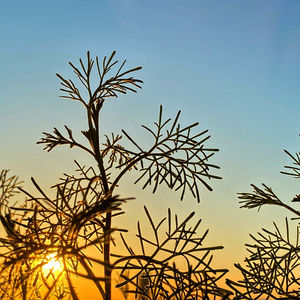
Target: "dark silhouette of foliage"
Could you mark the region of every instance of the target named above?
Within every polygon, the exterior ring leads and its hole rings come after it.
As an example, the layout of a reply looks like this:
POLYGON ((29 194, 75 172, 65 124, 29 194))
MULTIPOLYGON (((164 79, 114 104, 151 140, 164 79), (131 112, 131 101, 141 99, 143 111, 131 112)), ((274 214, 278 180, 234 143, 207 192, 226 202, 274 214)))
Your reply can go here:
POLYGON ((19 182, 18 178, 19 177, 15 176, 8 177, 8 174, 9 170, 2 170, 0 173, 0 201, 1 207, 2 209, 8 206, 8 200, 12 197, 17 193, 19 193, 18 186, 20 186, 21 182, 19 182))
POLYGON ((132 284, 132 289, 127 289, 127 293, 132 293, 141 295, 143 299, 225 299, 230 293, 230 292, 217 286, 217 281, 224 276, 227 271, 226 269, 214 269, 210 266, 213 258, 211 252, 217 250, 223 249, 223 246, 203 247, 203 242, 208 233, 207 229, 201 236, 197 235, 197 230, 202 220, 199 220, 193 225, 189 224, 195 214, 194 212, 188 215, 183 221, 179 221, 176 214, 173 219, 169 208, 168 212, 168 216, 163 218, 156 226, 146 206, 145 211, 153 236, 147 237, 143 233, 139 221, 137 238, 139 239, 140 249, 135 250, 129 246, 122 234, 122 239, 129 256, 123 256, 115 255, 118 259, 113 263, 119 268, 121 268, 121 277, 125 280, 117 285, 120 287, 129 282, 132 284), (130 276, 124 272, 130 270, 130 276))
MULTIPOLYGON (((286 227, 284 235, 274 221, 275 230, 271 231, 263 228, 261 232, 256 236, 250 235, 255 243, 246 246, 251 255, 245 259, 246 265, 245 267, 240 264, 235 264, 236 268, 241 272, 243 279, 236 282, 228 279, 227 283, 235 292, 235 299, 300 299, 300 253, 299 236, 300 238, 299 224, 296 225, 296 237, 293 241, 290 236, 289 222, 286 217, 285 221, 286 227)), ((293 213, 295 217, 294 220, 300 219, 300 212, 292 205, 289 205, 282 201, 278 197, 271 188, 263 184, 263 189, 253 185, 253 193, 240 193, 239 197, 241 200, 242 208, 260 208, 265 205, 274 205, 282 207, 293 213)), ((280 172, 286 175, 291 175, 296 178, 300 178, 299 173, 300 168, 299 152, 293 156, 286 149, 285 151, 293 160, 293 166, 286 166, 288 172, 280 172)), ((297 194, 292 200, 293 204, 300 201, 297 194)))
POLYGON ((208 180, 219 178, 210 171, 219 167, 208 162, 217 149, 205 147, 205 143, 209 137, 206 131, 195 132, 198 122, 182 128, 179 123, 180 111, 173 119, 164 120, 162 107, 160 107, 158 119, 153 130, 146 126, 142 126, 153 138, 152 147, 145 149, 123 129, 121 135, 105 135, 105 141, 99 140, 103 134, 100 130, 99 123, 102 107, 109 100, 127 92, 135 92, 141 87, 142 81, 133 77, 132 73, 141 69, 140 67, 124 70, 125 60, 112 76, 111 74, 117 63, 114 51, 109 58, 105 57, 101 64, 97 58, 94 62, 88 51, 86 64, 80 58, 78 67, 69 63, 81 85, 80 89, 72 80, 57 74, 61 81, 63 97, 81 103, 86 112, 88 129, 80 131, 87 143, 81 143, 69 127, 65 125, 65 131, 54 128, 52 133, 45 132, 38 144, 43 144, 45 150, 51 151, 58 146, 76 147, 89 154, 94 161, 88 168, 75 161, 78 171, 73 175, 65 174, 52 188, 56 195, 49 197, 42 187, 32 177, 32 182, 36 190, 36 195, 19 188, 26 197, 25 203, 12 205, 7 200, 16 192, 17 178, 7 179, 5 170, 1 174, 0 180, 1 200, 1 222, 5 229, 6 236, 0 240, 2 265, 0 271, 2 281, 1 290, 1 299, 63 299, 67 298, 80 299, 73 279, 82 278, 90 280, 97 288, 101 299, 110 300, 112 296, 112 271, 117 270, 121 271, 122 281, 118 286, 126 286, 123 292, 138 294, 147 299, 157 299, 161 297, 167 299, 214 299, 218 297, 226 298, 229 292, 218 287, 217 281, 223 276, 227 270, 213 268, 211 264, 212 257, 211 252, 223 247, 204 247, 203 242, 207 232, 197 237, 195 232, 201 221, 193 227, 188 224, 194 213, 181 222, 172 220, 170 210, 167 217, 155 226, 149 211, 145 208, 146 215, 154 233, 152 241, 143 235, 139 224, 138 233, 142 252, 134 252, 128 245, 122 233, 121 238, 128 251, 128 255, 111 255, 112 235, 118 232, 126 232, 126 228, 114 228, 112 223, 122 212, 122 204, 132 198, 123 199, 114 192, 121 180, 129 171, 134 170, 138 175, 135 183, 143 181, 143 189, 151 185, 153 194, 160 185, 164 184, 171 189, 181 191, 181 201, 188 192, 200 202, 199 185, 211 190, 208 180), (168 230, 166 236, 160 239, 158 230, 168 221, 168 230), (44 269, 54 260, 62 266, 56 270, 52 268, 44 269), (176 261, 181 258, 185 261, 185 269, 181 269, 176 261), (90 256, 90 248, 99 252, 98 258, 90 256), (127 139, 130 149, 120 145, 123 138, 127 139), (153 252, 146 252, 146 246, 154 247, 153 252), (99 267, 103 272, 98 273, 99 267))

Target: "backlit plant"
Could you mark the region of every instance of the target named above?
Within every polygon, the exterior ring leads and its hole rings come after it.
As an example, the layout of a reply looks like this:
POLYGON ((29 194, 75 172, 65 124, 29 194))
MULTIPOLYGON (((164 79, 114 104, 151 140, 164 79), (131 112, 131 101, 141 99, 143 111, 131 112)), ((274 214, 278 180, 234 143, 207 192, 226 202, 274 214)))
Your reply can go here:
POLYGON ((7 171, 1 172, 1 221, 6 234, 1 240, 1 299, 62 299, 67 298, 80 299, 74 280, 78 278, 89 279, 98 289, 98 298, 108 300, 112 299, 113 270, 119 271, 120 279, 117 285, 126 296, 132 295, 141 299, 225 299, 231 293, 219 287, 218 282, 228 270, 222 269, 213 269, 211 252, 223 248, 219 246, 205 247, 204 241, 208 231, 198 234, 199 221, 191 223, 194 213, 181 220, 169 210, 166 218, 155 224, 149 210, 145 207, 145 214, 154 235, 149 238, 143 232, 139 222, 137 237, 141 246, 137 249, 131 248, 126 240, 126 228, 115 228, 112 221, 123 213, 121 204, 130 200, 117 195, 115 191, 122 179, 131 171, 131 176, 136 176, 134 183, 141 183, 143 189, 151 187, 154 194, 161 184, 179 192, 182 201, 187 194, 200 201, 199 186, 212 190, 208 180, 221 178, 210 171, 219 167, 209 161, 218 149, 206 147, 205 143, 210 138, 206 131, 197 131, 198 122, 181 128, 179 122, 180 110, 173 120, 164 119, 162 105, 159 110, 158 119, 153 128, 146 126, 142 126, 152 141, 150 148, 144 148, 126 131, 122 129, 122 135, 101 132, 99 124, 103 106, 109 104, 110 100, 128 92, 135 92, 141 87, 142 81, 131 75, 142 68, 138 67, 124 71, 125 61, 118 67, 114 52, 100 62, 97 57, 93 60, 88 51, 86 64, 80 58, 78 67, 69 63, 81 85, 77 86, 74 81, 57 74, 61 82, 62 97, 81 103, 87 118, 87 128, 80 131, 86 143, 80 141, 67 125, 63 131, 56 128, 50 133, 46 132, 38 143, 44 145, 44 150, 51 151, 58 146, 67 146, 71 148, 79 148, 91 157, 91 166, 85 167, 75 160, 77 171, 74 175, 65 174, 53 188, 55 196, 49 196, 32 177, 32 182, 36 190, 35 195, 19 187, 17 177, 7 178, 7 171), (121 243, 127 249, 127 254, 111 253, 112 236, 117 236, 119 231, 121 243), (27 197, 24 204, 12 204, 8 201, 19 190, 27 197), (98 253, 97 259, 90 254, 93 247, 98 253), (177 261, 184 260, 184 265, 177 261), (122 145, 124 138, 126 143, 122 145))

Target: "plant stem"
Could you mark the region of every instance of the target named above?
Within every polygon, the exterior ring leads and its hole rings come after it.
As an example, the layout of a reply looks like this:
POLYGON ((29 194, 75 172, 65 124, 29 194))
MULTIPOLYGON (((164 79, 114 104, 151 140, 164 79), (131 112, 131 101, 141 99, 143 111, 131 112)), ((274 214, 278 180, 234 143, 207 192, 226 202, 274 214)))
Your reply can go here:
MULTIPOLYGON (((87 272, 90 277, 95 278, 95 276, 93 272, 85 261, 84 258, 80 258, 80 261, 83 266, 87 272)), ((97 288, 100 292, 102 296, 102 298, 105 298, 105 293, 103 289, 98 281, 99 280, 93 280, 97 288)))
MULTIPOLYGON (((100 141, 99 118, 99 111, 98 114, 95 110, 93 117, 93 113, 92 106, 93 104, 91 100, 87 110, 89 129, 91 137, 91 142, 93 146, 94 150, 95 158, 98 164, 99 169, 103 186, 103 190, 106 197, 107 197, 106 201, 111 201, 111 195, 109 195, 109 190, 108 183, 104 166, 100 150, 100 141)), ((110 251, 111 229, 111 211, 106 214, 104 233, 104 262, 105 286, 105 291, 104 300, 111 300, 111 279, 110 258, 110 251)))
POLYGON ((290 206, 282 202, 281 206, 282 206, 288 210, 292 212, 299 217, 300 217, 300 212, 296 210, 290 206))
POLYGON ((111 228, 111 212, 106 213, 106 221, 104 233, 104 260, 105 264, 104 269, 106 281, 105 279, 105 300, 111 300, 111 270, 109 266, 110 264, 110 246, 111 232, 110 234, 111 228))

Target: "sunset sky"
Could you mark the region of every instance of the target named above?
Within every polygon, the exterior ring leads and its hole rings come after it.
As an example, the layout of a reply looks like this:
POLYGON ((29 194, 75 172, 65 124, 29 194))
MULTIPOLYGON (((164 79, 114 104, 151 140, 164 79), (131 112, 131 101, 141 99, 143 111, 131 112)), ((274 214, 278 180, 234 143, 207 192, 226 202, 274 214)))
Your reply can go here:
POLYGON ((150 125, 156 121, 160 103, 164 106, 165 117, 173 117, 180 108, 182 125, 200 121, 199 130, 209 129, 211 137, 207 145, 221 149, 211 161, 222 168, 214 173, 222 176, 223 180, 211 181, 214 192, 206 192, 204 186, 200 188, 202 197, 200 205, 188 195, 181 203, 178 193, 161 188, 154 197, 150 190, 141 191, 140 186, 133 186, 134 174, 121 184, 118 193, 138 198, 124 207, 128 214, 123 219, 127 227, 135 230, 137 220, 143 213, 143 204, 147 206, 157 220, 164 216, 169 206, 182 217, 194 210, 203 221, 200 231, 210 227, 207 243, 211 245, 224 245, 225 249, 216 254, 216 264, 221 267, 233 268, 233 262, 242 262, 245 252, 244 244, 250 241, 249 234, 257 232, 261 227, 272 228, 272 220, 282 224, 284 217, 290 215, 280 209, 265 206, 260 212, 239 209, 237 193, 251 191, 250 184, 264 183, 272 187, 282 199, 289 202, 299 191, 296 179, 279 174, 291 160, 282 151, 287 148, 292 153, 299 151, 300 115, 300 2, 296 0, 282 1, 275 0, 179 1, 175 0, 155 1, 127 0, 95 1, 2 1, 0 11, 0 169, 9 169, 24 181, 24 185, 31 191, 30 176, 34 177, 46 189, 55 183, 63 172, 73 173, 75 159, 88 165, 89 159, 79 151, 61 147, 50 153, 42 152, 42 146, 34 144, 41 138, 43 131, 51 131, 53 127, 62 128, 66 124, 80 137, 80 130, 87 129, 85 114, 80 104, 59 98, 59 81, 55 73, 74 79, 67 62, 77 63, 80 57, 85 58, 87 50, 101 59, 116 49, 119 62, 126 59, 128 67, 142 66, 143 70, 135 75, 144 81, 143 88, 136 94, 128 94, 106 104, 101 122, 103 133, 119 132, 124 129, 142 143, 149 143, 151 136, 141 129, 140 124, 150 125))

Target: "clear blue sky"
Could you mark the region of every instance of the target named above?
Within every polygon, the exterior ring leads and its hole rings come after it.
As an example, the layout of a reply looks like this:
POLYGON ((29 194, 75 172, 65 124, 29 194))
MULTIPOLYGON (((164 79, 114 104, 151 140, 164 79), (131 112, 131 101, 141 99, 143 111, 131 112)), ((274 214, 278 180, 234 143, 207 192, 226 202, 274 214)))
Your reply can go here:
MULTIPOLYGON (((284 147, 293 152, 299 151, 300 115, 300 1, 255 0, 199 1, 178 1, 174 0, 156 1, 126 0, 98 1, 29 1, 5 1, 1 3, 0 16, 0 146, 0 168, 9 168, 28 183, 31 175, 48 185, 53 184, 63 171, 73 169, 72 159, 81 155, 64 149, 48 154, 41 151, 41 147, 34 144, 41 136, 41 131, 50 131, 53 126, 62 127, 65 123, 78 131, 85 128, 84 115, 77 104, 59 99, 59 82, 55 76, 56 71, 68 77, 73 76, 67 65, 68 60, 75 62, 89 50, 100 58, 116 49, 119 60, 127 59, 129 66, 143 66, 140 76, 145 82, 142 90, 136 95, 123 96, 106 108, 102 125, 109 132, 122 127, 142 139, 142 133, 137 129, 140 124, 149 124, 156 120, 159 104, 163 104, 167 115, 172 116, 181 108, 183 123, 199 121, 201 129, 209 128, 212 135, 210 144, 221 149, 214 161, 223 167, 219 173, 224 179, 213 184, 214 192, 210 194, 203 191, 203 201, 199 206, 191 198, 179 203, 173 193, 169 194, 163 204, 156 199, 151 202, 143 201, 154 209, 171 207, 187 213, 191 210, 197 210, 207 226, 212 228, 211 242, 226 245, 226 256, 238 256, 249 232, 258 230, 262 226, 271 226, 272 219, 282 219, 285 213, 280 210, 266 209, 259 213, 239 210, 236 193, 250 190, 249 184, 264 182, 274 187, 287 202, 297 190, 295 181, 278 174, 290 160, 283 154, 284 147)), ((142 197, 137 188, 131 188, 128 194, 132 193, 142 197)))

